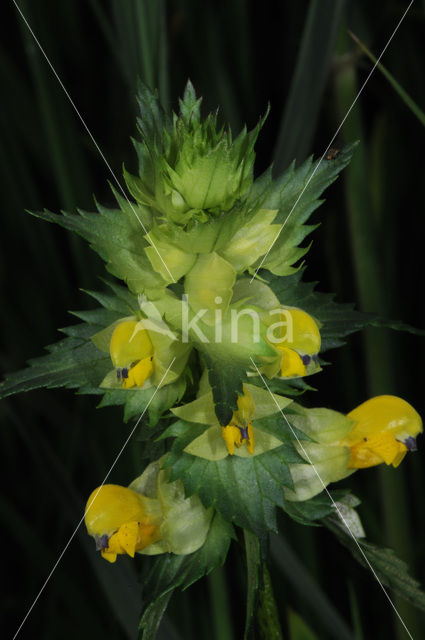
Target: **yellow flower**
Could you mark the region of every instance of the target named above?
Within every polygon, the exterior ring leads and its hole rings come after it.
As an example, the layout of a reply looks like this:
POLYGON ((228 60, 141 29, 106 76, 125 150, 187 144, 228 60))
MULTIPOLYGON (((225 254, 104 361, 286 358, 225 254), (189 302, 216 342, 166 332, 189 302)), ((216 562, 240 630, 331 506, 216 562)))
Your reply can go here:
POLYGON ((275 346, 282 355, 280 373, 281 377, 288 377, 305 376, 308 372, 309 365, 317 366, 317 355, 320 351, 321 339, 319 328, 315 320, 307 313, 300 309, 290 308, 280 315, 281 320, 286 328, 286 334, 281 336, 281 341, 275 346))
POLYGON ((85 521, 88 533, 95 538, 97 549, 101 551, 102 557, 111 562, 115 562, 117 555, 126 553, 133 558, 136 552, 161 539, 159 527, 160 519, 160 513, 155 500, 147 498, 132 490, 118 485, 103 485, 93 491, 88 500, 86 508, 85 521))
POLYGON ((237 404, 238 409, 233 414, 231 422, 226 426, 222 428, 222 437, 224 438, 229 454, 233 456, 235 445, 238 449, 245 443, 250 454, 254 454, 254 433, 252 425, 252 420, 254 415, 255 407, 254 401, 249 391, 245 390, 243 395, 238 395, 237 404))
POLYGON ((123 388, 131 388, 135 386, 142 387, 145 382, 153 373, 153 365, 152 361, 153 353, 153 346, 147 331, 136 321, 127 320, 120 323, 113 331, 110 341, 110 354, 112 362, 116 369, 117 379, 122 381, 123 388))
POLYGON ((416 450, 416 437, 422 430, 422 421, 419 415, 411 405, 402 399, 392 395, 383 395, 369 399, 350 412, 347 417, 355 422, 353 428, 340 443, 350 448, 350 458, 348 467, 352 469, 364 468, 384 463, 396 467, 400 464, 408 450, 416 450))

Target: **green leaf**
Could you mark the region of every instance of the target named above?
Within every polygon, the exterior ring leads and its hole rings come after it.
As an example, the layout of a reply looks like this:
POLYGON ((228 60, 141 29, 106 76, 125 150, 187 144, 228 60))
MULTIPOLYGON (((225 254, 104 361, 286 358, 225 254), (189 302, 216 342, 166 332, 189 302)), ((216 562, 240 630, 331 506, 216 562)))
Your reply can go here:
POLYGON ((179 401, 183 395, 186 387, 186 383, 184 377, 180 377, 174 382, 159 388, 152 386, 146 389, 120 389, 106 390, 103 398, 97 408, 108 406, 124 405, 124 421, 127 422, 132 418, 141 414, 148 408, 149 421, 150 426, 155 426, 158 422, 162 414, 179 401))
POLYGON ((260 545, 258 537, 246 530, 244 530, 245 549, 247 568, 247 597, 246 614, 244 636, 244 640, 247 640, 256 606, 256 602, 259 585, 259 573, 261 565, 260 545))
POLYGON ((264 278, 279 300, 281 304, 301 308, 321 323, 320 332, 322 340, 321 352, 344 345, 344 337, 369 326, 373 326, 408 332, 417 335, 425 335, 425 330, 415 328, 402 322, 383 319, 374 314, 361 312, 355 309, 353 303, 336 303, 334 294, 322 293, 314 290, 317 283, 309 283, 302 281, 303 270, 299 270, 297 273, 284 277, 271 276, 262 270, 259 275, 264 278))
POLYGON ((146 208, 126 200, 113 190, 119 205, 120 209, 108 209, 97 203, 98 213, 91 213, 79 210, 79 215, 65 213, 58 215, 46 210, 42 212, 28 212, 33 215, 47 221, 56 223, 67 229, 75 232, 89 241, 90 245, 105 261, 109 272, 126 282, 131 291, 141 293, 148 289, 165 286, 165 282, 158 274, 153 271, 145 250, 149 245, 144 237, 151 225, 151 217, 146 208))
POLYGON ((343 338, 352 333, 362 329, 377 322, 377 316, 355 310, 353 304, 337 303, 334 299, 334 295, 315 291, 315 283, 307 283, 302 281, 302 270, 294 274, 283 278, 271 277, 267 273, 262 273, 281 304, 298 307, 307 312, 322 324, 320 330, 322 341, 321 352, 344 344, 343 338))
POLYGON ((243 383, 246 379, 246 364, 235 361, 231 363, 226 362, 224 367, 221 361, 208 352, 204 351, 203 355, 208 373, 209 382, 212 389, 216 415, 221 425, 225 426, 230 423, 233 413, 237 408, 237 396, 243 394, 243 383))
POLYGON ((160 624, 169 602, 173 593, 173 590, 171 590, 160 597, 148 606, 144 612, 139 624, 139 629, 142 633, 138 636, 142 640, 155 640, 160 624))
MULTIPOLYGON (((292 501, 287 501, 284 510, 292 519, 304 525, 317 526, 321 524, 314 522, 335 513, 335 507, 327 492, 323 492, 307 500, 298 502, 292 501)), ((343 490, 339 490, 331 492, 332 499, 336 502, 347 496, 347 491, 343 490)))
MULTIPOLYGON (((51 353, 29 361, 29 367, 23 370, 9 374, 0 386, 0 398, 38 388, 49 388, 58 387, 75 388, 87 386, 92 387, 98 387, 105 375, 111 367, 110 358, 94 346, 89 337, 85 338, 75 337, 69 337, 50 347, 51 353)), ((69 333, 77 333, 77 327, 71 327, 69 333)), ((95 334, 96 330, 93 324, 91 329, 95 334)), ((86 329, 86 325, 82 326, 86 329)))
POLYGON ((350 161, 357 142, 343 148, 334 159, 329 160, 321 158, 313 162, 312 157, 308 158, 299 168, 295 169, 293 164, 278 178, 270 184, 261 207, 279 210, 274 222, 283 224, 282 230, 264 260, 260 260, 260 265, 278 275, 289 275, 295 271, 292 265, 302 257, 308 249, 298 248, 303 239, 316 227, 304 224, 310 216, 323 202, 319 198, 323 191, 337 178, 340 171, 345 168, 350 161))
POLYGON ((380 547, 363 539, 356 538, 355 540, 337 515, 327 517, 322 520, 323 524, 338 538, 341 543, 349 549, 355 559, 370 571, 370 564, 381 583, 389 588, 416 607, 425 612, 425 593, 420 587, 419 582, 409 575, 407 563, 398 558, 392 549, 380 547))
POLYGON ((134 312, 137 307, 137 299, 120 286, 113 283, 107 283, 116 295, 112 296, 106 293, 92 292, 86 292, 100 302, 104 308, 87 311, 70 312, 85 322, 60 329, 68 337, 47 347, 49 354, 30 360, 28 368, 8 375, 5 380, 0 386, 0 397, 4 397, 25 391, 43 387, 48 388, 60 387, 73 388, 80 388, 83 393, 102 393, 99 386, 104 377, 112 367, 109 355, 99 349, 93 344, 91 337, 113 322, 134 312))
MULTIPOLYGON (((205 575, 209 574, 215 567, 222 566, 226 558, 230 542, 234 535, 233 527, 216 513, 211 524, 207 539, 203 546, 196 552, 186 555, 163 554, 155 560, 144 582, 144 593, 149 595, 149 600, 145 605, 139 628, 146 633, 151 633, 158 618, 163 613, 168 602, 167 595, 171 595, 175 588, 185 589, 205 575)), ((154 635, 142 635, 143 640, 153 639, 154 635)))
POLYGON ((171 469, 171 480, 182 478, 187 496, 197 493, 206 507, 213 505, 227 521, 231 521, 259 536, 264 536, 269 530, 276 531, 276 522, 275 507, 285 507, 283 487, 294 488, 288 465, 295 463, 305 463, 296 450, 289 438, 281 446, 259 455, 245 458, 230 455, 218 461, 207 460, 184 452, 184 448, 205 429, 204 425, 188 423, 181 420, 169 428, 162 437, 176 437, 164 466, 171 469))

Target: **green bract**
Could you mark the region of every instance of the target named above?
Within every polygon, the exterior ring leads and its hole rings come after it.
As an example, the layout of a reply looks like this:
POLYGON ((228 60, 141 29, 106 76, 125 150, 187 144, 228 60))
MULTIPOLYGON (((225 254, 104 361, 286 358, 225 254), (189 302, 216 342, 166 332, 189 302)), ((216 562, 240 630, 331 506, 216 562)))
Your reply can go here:
POLYGON ((200 115, 200 100, 196 98, 193 87, 189 82, 180 105, 180 114, 170 119, 156 107, 152 110, 152 97, 141 93, 139 99, 142 114, 150 110, 153 117, 139 119, 139 130, 142 140, 133 142, 138 153, 140 170, 137 177, 124 173, 128 188, 138 203, 150 207, 157 215, 164 216, 170 221, 182 226, 208 221, 209 217, 230 209, 249 189, 253 180, 254 146, 261 124, 248 134, 245 128, 233 142, 230 130, 217 129, 217 114, 211 114, 203 121, 200 115))

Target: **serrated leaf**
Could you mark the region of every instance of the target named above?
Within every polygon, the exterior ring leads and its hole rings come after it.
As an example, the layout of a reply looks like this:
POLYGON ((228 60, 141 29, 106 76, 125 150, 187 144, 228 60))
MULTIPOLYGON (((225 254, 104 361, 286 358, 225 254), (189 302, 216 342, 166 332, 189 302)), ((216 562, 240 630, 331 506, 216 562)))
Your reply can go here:
POLYGON ((289 463, 302 461, 292 444, 289 440, 281 446, 260 455, 246 458, 228 456, 218 461, 211 461, 183 452, 184 447, 206 427, 202 425, 195 425, 181 421, 164 432, 164 437, 178 434, 165 463, 171 470, 171 480, 182 478, 187 496, 197 492, 206 508, 212 505, 227 519, 259 536, 264 536, 269 530, 276 531, 275 507, 284 507, 283 487, 293 488, 293 484, 289 468, 289 463))
POLYGON ((271 183, 262 206, 269 209, 279 209, 275 221, 283 225, 280 233, 263 262, 259 262, 263 267, 279 275, 288 275, 294 271, 293 264, 300 259, 308 249, 298 248, 303 239, 316 227, 304 224, 313 212, 323 201, 318 199, 324 190, 337 178, 340 171, 347 166, 358 143, 354 143, 343 148, 333 160, 319 159, 313 162, 311 156, 301 166, 295 169, 293 164, 278 178, 271 183))
POLYGON ((149 422, 150 426, 155 426, 163 413, 173 406, 177 402, 181 399, 186 387, 185 379, 181 377, 171 384, 158 388, 152 386, 146 389, 120 389, 106 390, 103 398, 97 407, 100 408, 110 406, 124 405, 124 421, 128 422, 132 417, 141 415, 148 408, 149 422))
POLYGON ((209 353, 203 352, 204 358, 208 372, 209 383, 212 389, 216 415, 220 424, 224 426, 230 423, 233 413, 237 408, 237 396, 243 394, 243 383, 246 379, 246 365, 243 363, 226 363, 224 367, 223 364, 219 359, 215 359, 209 353))
POLYGON ((0 386, 0 398, 18 393, 44 387, 49 388, 57 387, 76 388, 86 386, 93 386, 98 387, 103 378, 111 367, 110 358, 96 348, 89 339, 73 338, 68 338, 56 344, 51 353, 29 361, 29 367, 18 372, 9 374, 0 386))
POLYGON ((320 526, 316 521, 320 520, 331 514, 335 513, 334 503, 343 498, 347 495, 347 491, 343 490, 339 490, 331 492, 332 500, 329 496, 327 492, 323 492, 307 500, 298 502, 287 501, 284 510, 291 518, 303 525, 320 526))
POLYGON ((204 576, 209 574, 215 567, 223 565, 226 558, 230 542, 234 535, 233 527, 216 513, 211 524, 207 539, 202 547, 197 551, 188 555, 163 554, 156 559, 144 583, 144 593, 149 594, 149 600, 146 604, 139 626, 146 635, 142 636, 143 640, 153 640, 154 635, 149 635, 150 629, 154 629, 159 613, 163 613, 165 608, 162 604, 168 604, 167 595, 171 595, 174 589, 178 588, 185 589, 204 576))
POLYGON ((42 212, 28 212, 33 215, 47 221, 56 223, 67 229, 75 232, 85 238, 105 262, 110 273, 125 281, 129 288, 136 293, 141 293, 147 289, 166 286, 160 275, 152 271, 149 260, 144 251, 149 245, 144 237, 151 225, 151 218, 147 210, 140 205, 132 204, 114 192, 121 209, 108 209, 98 204, 98 213, 79 211, 78 215, 65 213, 58 215, 46 210, 42 212))
POLYGON ((408 574, 408 565, 397 556, 392 549, 384 548, 362 539, 354 538, 336 515, 326 517, 322 522, 339 539, 341 543, 349 549, 355 559, 367 569, 370 570, 369 562, 380 582, 421 610, 425 612, 425 593, 421 588, 418 581, 408 574))
POLYGON ((338 303, 334 300, 334 295, 315 291, 315 283, 307 283, 302 281, 302 270, 294 274, 286 277, 269 276, 266 272, 262 272, 269 285, 279 300, 281 304, 301 308, 312 316, 322 324, 320 330, 322 341, 321 352, 344 344, 343 338, 353 333, 377 322, 377 317, 372 314, 360 312, 354 309, 354 304, 338 303))
POLYGON ((169 602, 173 594, 173 590, 171 590, 150 604, 145 610, 139 623, 139 631, 141 632, 139 635, 140 640, 156 640, 158 629, 164 615, 169 602))

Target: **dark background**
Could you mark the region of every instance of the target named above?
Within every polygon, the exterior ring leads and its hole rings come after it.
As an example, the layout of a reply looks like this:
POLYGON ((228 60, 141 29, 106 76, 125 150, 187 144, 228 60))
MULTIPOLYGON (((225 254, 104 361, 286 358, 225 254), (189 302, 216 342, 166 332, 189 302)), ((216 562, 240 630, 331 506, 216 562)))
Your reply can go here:
MULTIPOLYGON (((134 171, 135 157, 129 137, 135 134, 137 77, 159 89, 164 106, 175 108, 189 76, 208 111, 220 105, 220 114, 236 134, 245 123, 252 128, 269 104, 272 110, 257 143, 257 176, 273 161, 277 174, 294 158, 322 155, 372 66, 347 34, 348 27, 379 56, 409 3, 325 0, 281 2, 166 0, 42 0, 36 3, 21 0, 19 5, 114 171, 120 176, 123 162, 134 171)), ((3 373, 18 369, 60 337, 57 328, 74 322, 66 311, 92 307, 92 301, 80 289, 102 288, 103 264, 81 239, 28 215, 25 210, 93 209, 93 193, 104 205, 112 204, 108 170, 12 2, 2 4, 0 150, 1 245, 0 280, 2 289, 0 366, 3 373)), ((313 222, 321 222, 308 257, 306 279, 319 281, 322 291, 336 291, 338 301, 353 301, 362 309, 424 328, 423 282, 424 272, 423 225, 424 199, 423 126, 377 69, 341 130, 333 147, 360 138, 360 147, 348 171, 327 191, 325 204, 314 214, 313 222)), ((61 390, 41 390, 0 403, 3 490, 0 499, 1 530, 4 534, 2 568, 8 576, 2 601, 8 637, 12 637, 82 516, 85 499, 103 478, 131 427, 123 424, 120 409, 95 410, 96 399, 61 390)), ((389 604, 370 572, 358 567, 327 531, 302 527, 281 516, 281 536, 275 543, 272 574, 285 638, 407 638, 407 633, 396 624, 389 604), (298 627, 294 610, 310 628, 312 636, 298 627)), ((139 563, 122 558, 114 567, 100 560, 82 527, 77 533, 21 631, 19 638, 134 638, 141 604, 139 563)), ((407 399, 424 416, 424 338, 373 328, 327 358, 333 363, 314 382, 320 391, 307 401, 346 412, 373 394, 394 393, 407 399)), ((369 469, 345 481, 363 501, 360 511, 369 540, 394 547, 420 581, 425 582, 424 450, 419 440, 420 452, 408 456, 399 469, 369 469)), ((160 638, 240 638, 244 619, 244 565, 236 544, 225 567, 172 601, 160 638)), ((416 0, 381 61, 416 102, 425 108, 424 61, 425 3, 416 0)), ((137 441, 123 453, 109 480, 126 485, 139 472, 137 441)), ((396 605, 414 638, 420 638, 425 615, 395 598, 396 605)))

